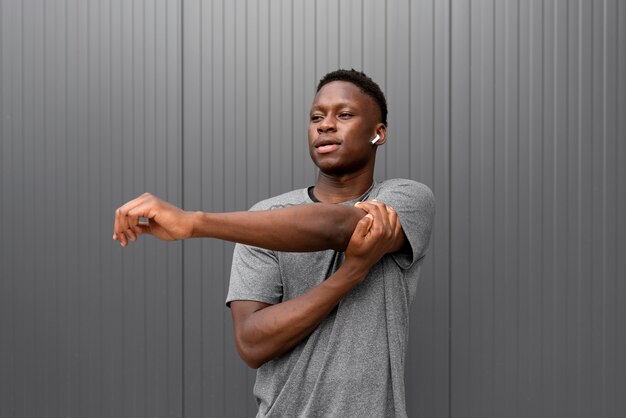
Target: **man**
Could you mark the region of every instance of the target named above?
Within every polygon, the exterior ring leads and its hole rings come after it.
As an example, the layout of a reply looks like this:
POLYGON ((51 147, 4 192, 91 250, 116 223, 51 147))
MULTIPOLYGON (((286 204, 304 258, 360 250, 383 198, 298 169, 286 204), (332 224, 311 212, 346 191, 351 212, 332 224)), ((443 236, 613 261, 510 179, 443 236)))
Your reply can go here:
POLYGON ((373 179, 376 149, 386 143, 387 108, 384 96, 377 84, 361 72, 340 70, 327 74, 320 82, 311 108, 308 135, 310 156, 320 171, 315 186, 297 190, 260 202, 247 212, 223 213, 185 212, 147 193, 116 210, 114 236, 123 246, 141 234, 148 233, 163 239, 182 239, 190 237, 210 237, 236 241, 227 304, 231 309, 238 351, 247 364, 258 369, 254 392, 259 406, 258 417, 326 416, 347 417, 406 416, 404 393, 404 362, 408 337, 409 306, 415 295, 421 265, 428 246, 434 213, 433 195, 425 185, 409 180, 392 180, 376 183, 373 179), (138 224, 139 217, 150 218, 149 226, 138 224))

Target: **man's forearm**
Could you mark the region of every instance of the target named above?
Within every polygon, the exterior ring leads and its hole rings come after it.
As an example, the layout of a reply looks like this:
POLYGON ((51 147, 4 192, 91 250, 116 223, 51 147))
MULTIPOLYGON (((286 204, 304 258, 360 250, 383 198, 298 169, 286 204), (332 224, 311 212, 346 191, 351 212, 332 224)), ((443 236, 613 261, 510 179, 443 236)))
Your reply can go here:
POLYGON ((256 368, 288 351, 309 335, 340 301, 347 294, 363 279, 369 270, 364 264, 352 263, 344 263, 338 271, 320 284, 299 297, 277 304, 258 309, 259 303, 244 301, 232 301, 231 306, 235 327, 235 336, 238 350, 241 356, 249 366, 256 368))
POLYGON ((265 211, 258 211, 215 213, 197 212, 193 213, 193 230, 192 237, 209 237, 241 243, 278 251, 301 252, 319 251, 329 249, 344 251, 357 223, 366 213, 362 210, 352 206, 316 203, 265 211))

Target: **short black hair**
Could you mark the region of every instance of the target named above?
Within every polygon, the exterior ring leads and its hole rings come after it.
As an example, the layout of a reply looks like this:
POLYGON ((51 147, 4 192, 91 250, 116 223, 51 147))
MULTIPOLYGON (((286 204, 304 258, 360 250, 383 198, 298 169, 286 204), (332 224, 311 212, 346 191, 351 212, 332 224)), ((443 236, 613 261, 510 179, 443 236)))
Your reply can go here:
POLYGON ((319 81, 316 92, 319 92, 322 87, 327 84, 334 81, 342 81, 349 82, 358 87, 361 91, 374 99, 380 110, 382 123, 387 127, 387 106, 386 99, 378 84, 364 73, 353 69, 349 70, 342 69, 338 69, 327 74, 319 81))

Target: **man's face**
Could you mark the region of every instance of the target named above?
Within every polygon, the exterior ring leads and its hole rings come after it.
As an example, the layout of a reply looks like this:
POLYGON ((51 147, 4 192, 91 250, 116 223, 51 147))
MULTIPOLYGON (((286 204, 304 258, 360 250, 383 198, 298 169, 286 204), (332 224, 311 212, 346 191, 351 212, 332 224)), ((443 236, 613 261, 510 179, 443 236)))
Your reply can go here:
POLYGON ((322 87, 315 97, 310 112, 310 120, 308 132, 309 151, 312 159, 322 172, 332 175, 341 175, 355 173, 368 169, 373 170, 376 146, 371 144, 370 140, 380 131, 384 134, 384 126, 380 121, 380 112, 374 99, 364 93, 352 83, 343 81, 333 81, 322 87))

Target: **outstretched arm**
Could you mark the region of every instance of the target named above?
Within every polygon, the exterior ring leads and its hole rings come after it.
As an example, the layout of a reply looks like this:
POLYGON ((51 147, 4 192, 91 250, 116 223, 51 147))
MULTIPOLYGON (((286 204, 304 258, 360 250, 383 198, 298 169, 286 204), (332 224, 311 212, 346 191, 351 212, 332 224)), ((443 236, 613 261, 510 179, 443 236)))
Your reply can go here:
POLYGON ((255 301, 232 301, 230 305, 233 319, 236 343, 240 355, 249 366, 256 368, 291 349, 310 334, 341 300, 346 295, 365 278, 372 266, 378 262, 383 255, 399 250, 403 246, 404 236, 397 215, 390 207, 378 202, 366 202, 358 205, 369 213, 358 222, 345 253, 345 261, 337 271, 327 279, 307 292, 295 298, 273 305, 255 301))
POLYGON ((130 241, 135 241, 139 235, 148 234, 164 240, 176 240, 197 237, 210 237, 279 251, 302 252, 332 249, 339 251, 345 250, 358 221, 365 216, 365 211, 351 206, 319 203, 296 206, 266 211, 253 211, 218 213, 196 212, 185 211, 147 192, 116 210, 114 224, 113 239, 118 240, 124 248, 130 241), (149 225, 140 225, 139 217, 149 218, 149 225))

